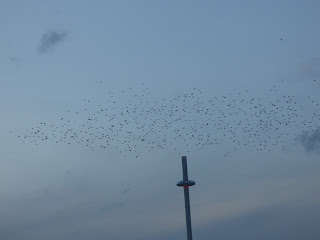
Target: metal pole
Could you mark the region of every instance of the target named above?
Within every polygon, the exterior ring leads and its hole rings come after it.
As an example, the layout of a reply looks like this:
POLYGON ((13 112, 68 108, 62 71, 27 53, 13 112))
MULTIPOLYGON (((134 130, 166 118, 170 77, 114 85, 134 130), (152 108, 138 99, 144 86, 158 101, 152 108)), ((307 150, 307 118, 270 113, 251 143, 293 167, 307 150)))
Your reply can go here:
POLYGON ((187 181, 188 179, 188 175, 187 162, 187 158, 186 156, 182 156, 182 163, 183 177, 183 181, 187 181))
POLYGON ((192 240, 192 236, 191 221, 190 207, 189 190, 188 188, 184 188, 185 205, 186 222, 187 230, 187 238, 188 240, 192 240))
POLYGON ((184 188, 185 207, 186 220, 187 234, 187 240, 192 240, 192 234, 191 221, 190 204, 189 191, 189 187, 194 185, 195 183, 195 182, 188 179, 187 161, 187 157, 186 156, 182 156, 182 163, 183 177, 183 181, 178 182, 177 186, 185 187, 184 188))

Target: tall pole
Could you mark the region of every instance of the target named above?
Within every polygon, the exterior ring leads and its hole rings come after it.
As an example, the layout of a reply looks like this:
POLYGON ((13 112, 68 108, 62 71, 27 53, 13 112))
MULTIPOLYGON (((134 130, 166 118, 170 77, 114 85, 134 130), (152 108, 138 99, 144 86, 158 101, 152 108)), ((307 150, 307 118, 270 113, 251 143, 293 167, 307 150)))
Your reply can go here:
POLYGON ((191 180, 188 180, 187 160, 187 158, 186 156, 182 156, 182 163, 183 177, 183 181, 178 182, 176 185, 184 188, 185 209, 186 220, 187 234, 187 240, 192 240, 192 234, 191 221, 190 204, 189 191, 189 187, 195 185, 195 182, 191 180))

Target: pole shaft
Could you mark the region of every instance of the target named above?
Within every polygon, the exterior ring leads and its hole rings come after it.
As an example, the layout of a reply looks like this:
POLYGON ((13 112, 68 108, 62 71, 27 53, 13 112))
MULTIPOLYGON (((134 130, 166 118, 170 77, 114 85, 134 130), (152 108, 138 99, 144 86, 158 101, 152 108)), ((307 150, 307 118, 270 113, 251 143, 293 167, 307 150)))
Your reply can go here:
MULTIPOLYGON (((191 221, 190 204, 189 191, 189 187, 184 187, 185 208, 186 219, 187 235, 187 240, 192 240, 192 236, 191 221)), ((182 160, 183 176, 183 181, 188 181, 187 161, 187 157, 186 156, 182 156, 182 160)))
POLYGON ((185 205, 186 222, 187 230, 187 240, 192 240, 192 236, 191 221, 190 205, 189 192, 189 188, 184 188, 185 205))
POLYGON ((182 156, 182 161, 183 177, 183 181, 187 181, 188 180, 188 176, 187 163, 187 158, 186 156, 182 156))

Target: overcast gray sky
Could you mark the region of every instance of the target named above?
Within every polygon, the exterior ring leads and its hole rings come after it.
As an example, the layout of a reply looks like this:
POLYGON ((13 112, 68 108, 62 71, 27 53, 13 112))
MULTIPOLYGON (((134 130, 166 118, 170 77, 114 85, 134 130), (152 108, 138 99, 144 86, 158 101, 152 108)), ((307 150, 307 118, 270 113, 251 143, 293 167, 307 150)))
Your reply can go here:
POLYGON ((0 10, 0 105, 1 109, 0 130, 1 155, 0 162, 0 238, 5 240, 58 239, 64 240, 111 239, 186 239, 183 191, 174 184, 182 179, 181 156, 187 154, 190 178, 197 184, 190 189, 192 222, 194 239, 319 239, 320 203, 320 96, 319 1, 97 1, 35 1, 2 0, 0 10))

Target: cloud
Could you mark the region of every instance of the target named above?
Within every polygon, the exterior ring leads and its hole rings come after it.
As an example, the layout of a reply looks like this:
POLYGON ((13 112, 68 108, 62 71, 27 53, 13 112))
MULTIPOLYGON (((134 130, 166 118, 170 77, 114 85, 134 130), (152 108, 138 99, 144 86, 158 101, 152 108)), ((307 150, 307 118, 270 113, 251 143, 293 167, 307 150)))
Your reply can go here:
POLYGON ((242 215, 236 218, 221 220, 223 221, 212 221, 198 227, 199 228, 194 227, 194 236, 200 239, 222 239, 226 240, 239 239, 259 239, 263 240, 274 239, 293 239, 297 240, 307 238, 303 236, 308 236, 308 239, 319 239, 319 231, 314 223, 320 220, 318 208, 319 204, 304 206, 288 203, 283 205, 279 205, 258 209, 254 212, 242 215))
POLYGON ((126 195, 127 194, 132 190, 128 187, 126 188, 122 191, 121 192, 122 195, 126 195))
POLYGON ((123 201, 119 201, 121 202, 116 202, 104 205, 104 206, 99 209, 102 212, 110 212, 116 209, 124 207, 127 203, 123 201))
POLYGON ((306 132, 299 135, 298 139, 307 152, 315 152, 320 153, 320 127, 319 127, 312 132, 310 134, 306 132))
POLYGON ((64 41, 68 33, 64 32, 53 31, 49 31, 45 33, 42 36, 38 50, 39 53, 45 53, 52 49, 57 45, 63 41, 64 41))

